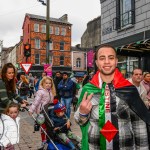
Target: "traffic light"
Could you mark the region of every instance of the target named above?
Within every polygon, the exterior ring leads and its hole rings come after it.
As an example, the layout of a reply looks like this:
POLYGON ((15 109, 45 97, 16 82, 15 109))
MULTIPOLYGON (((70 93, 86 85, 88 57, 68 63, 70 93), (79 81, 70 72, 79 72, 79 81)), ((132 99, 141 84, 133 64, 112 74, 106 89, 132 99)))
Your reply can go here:
POLYGON ((24 44, 24 56, 26 57, 30 57, 31 55, 31 45, 29 44, 24 44))

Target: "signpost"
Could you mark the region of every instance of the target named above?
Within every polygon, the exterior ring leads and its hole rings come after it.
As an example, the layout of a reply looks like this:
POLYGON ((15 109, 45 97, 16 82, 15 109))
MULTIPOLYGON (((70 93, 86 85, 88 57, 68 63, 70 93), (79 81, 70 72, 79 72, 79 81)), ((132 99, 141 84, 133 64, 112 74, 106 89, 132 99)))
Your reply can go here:
POLYGON ((27 75, 29 71, 32 66, 32 63, 20 63, 20 64, 22 68, 25 72, 27 75))

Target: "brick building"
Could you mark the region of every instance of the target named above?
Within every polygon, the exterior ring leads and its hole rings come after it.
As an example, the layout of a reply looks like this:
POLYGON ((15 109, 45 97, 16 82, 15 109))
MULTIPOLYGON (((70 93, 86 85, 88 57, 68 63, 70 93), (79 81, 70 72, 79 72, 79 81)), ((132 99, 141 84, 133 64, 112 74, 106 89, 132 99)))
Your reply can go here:
MULTIPOLYGON (((72 25, 68 22, 68 18, 67 14, 66 14, 61 17, 57 19, 58 18, 50 18, 50 32, 49 37, 50 35, 49 52, 50 58, 49 62, 52 63, 53 61, 53 68, 52 66, 53 72, 54 72, 58 70, 63 71, 71 71, 71 27, 72 25)), ((31 62, 33 64, 30 70, 34 75, 35 72, 37 76, 38 72, 40 74, 43 70, 43 66, 46 62, 46 17, 37 15, 30 14, 26 14, 25 17, 22 28, 23 30, 23 40, 22 38, 23 44, 27 43, 31 44, 31 57, 28 58, 27 62, 31 62)), ((18 63, 20 63, 19 59, 23 61, 21 62, 26 62, 26 60, 22 54, 23 54, 23 48, 22 51, 16 51, 19 53, 16 55, 20 56, 18 59, 18 63)))

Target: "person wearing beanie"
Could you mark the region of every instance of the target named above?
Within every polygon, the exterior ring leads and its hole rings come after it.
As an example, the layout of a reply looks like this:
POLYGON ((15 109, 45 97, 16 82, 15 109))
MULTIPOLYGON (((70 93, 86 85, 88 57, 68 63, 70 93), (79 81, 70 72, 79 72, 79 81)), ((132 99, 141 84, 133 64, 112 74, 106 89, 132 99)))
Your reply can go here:
POLYGON ((79 147, 81 147, 81 138, 77 136, 72 132, 71 132, 70 128, 71 124, 70 121, 65 114, 66 110, 66 109, 65 105, 64 105, 57 100, 59 99, 54 99, 54 108, 49 115, 49 116, 53 122, 54 124, 54 130, 57 134, 58 132, 58 137, 61 138, 66 145, 70 148, 72 149, 70 150, 74 150, 76 149, 74 145, 70 139, 70 138, 75 140, 79 143, 79 147))

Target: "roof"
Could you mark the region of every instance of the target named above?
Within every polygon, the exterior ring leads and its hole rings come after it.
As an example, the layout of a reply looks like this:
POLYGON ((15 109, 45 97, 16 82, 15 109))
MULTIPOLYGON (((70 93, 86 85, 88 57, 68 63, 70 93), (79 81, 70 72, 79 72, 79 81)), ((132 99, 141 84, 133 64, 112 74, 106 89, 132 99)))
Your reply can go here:
MULTIPOLYGON (((26 13, 26 16, 28 16, 32 19, 34 19, 45 20, 46 22, 46 17, 32 14, 26 13)), ((70 25, 72 24, 67 21, 65 21, 60 18, 54 18, 50 17, 50 21, 55 22, 63 23, 67 24, 71 24, 70 25)))
POLYGON ((75 46, 71 46, 71 51, 84 51, 82 52, 88 51, 94 48, 87 48, 81 47, 77 45, 75 46))

